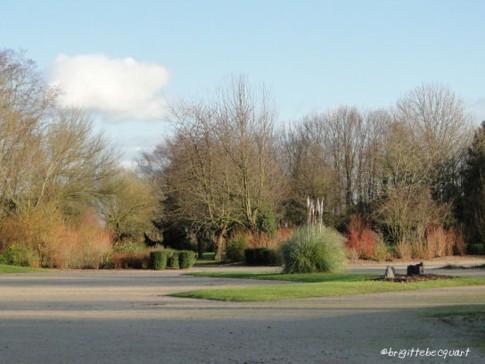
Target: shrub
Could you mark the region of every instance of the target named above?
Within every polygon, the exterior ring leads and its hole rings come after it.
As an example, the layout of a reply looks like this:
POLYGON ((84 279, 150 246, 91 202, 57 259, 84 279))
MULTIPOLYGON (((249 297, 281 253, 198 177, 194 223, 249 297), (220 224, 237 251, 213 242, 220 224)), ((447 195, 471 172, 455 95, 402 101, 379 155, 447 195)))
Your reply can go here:
POLYGON ((427 251, 423 254, 423 258, 431 258, 452 255, 453 253, 455 242, 455 234, 453 230, 446 230, 441 227, 435 227, 437 228, 432 228, 427 232, 426 237, 427 251))
POLYGON ((150 267, 156 270, 160 270, 168 268, 177 269, 185 269, 189 268, 193 266, 196 260, 196 252, 189 250, 177 251, 175 250, 166 249, 162 250, 158 250, 150 252, 150 267))
POLYGON ((247 250, 246 248, 244 252, 245 256, 245 260, 246 264, 251 265, 256 265, 259 263, 256 263, 257 259, 257 251, 262 249, 264 248, 248 248, 247 250))
POLYGON ((354 248, 347 248, 346 250, 345 248, 345 253, 348 260, 352 261, 356 261, 359 259, 359 255, 356 249, 354 248))
POLYGON ((150 252, 150 265, 151 269, 157 270, 161 270, 166 269, 168 260, 170 255, 172 255, 172 251, 170 250, 156 250, 158 251, 154 251, 150 252))
POLYGON ((248 265, 267 265, 272 266, 277 265, 281 265, 281 257, 278 251, 273 249, 265 248, 251 248, 244 251, 245 256, 245 260, 248 265))
POLYGON ((469 244, 468 246, 468 250, 469 254, 478 255, 485 255, 485 245, 483 244, 469 244))
POLYGON ((347 249, 354 250, 358 257, 364 259, 372 259, 375 254, 376 245, 378 244, 379 238, 378 234, 371 230, 360 216, 356 215, 352 215, 350 222, 347 228, 348 238, 345 244, 347 249))
POLYGON ((408 260, 412 258, 412 245, 404 241, 399 241, 395 246, 395 252, 397 257, 401 259, 408 260))
POLYGON ((188 250, 185 250, 178 252, 179 256, 179 265, 180 269, 185 269, 190 268, 195 264, 196 260, 196 254, 194 251, 188 250))
POLYGON ((25 246, 13 244, 6 248, 2 255, 3 259, 2 259, 5 264, 20 266, 33 266, 36 259, 35 259, 33 251, 29 248, 25 246))
POLYGON ((345 256, 343 244, 346 239, 333 229, 319 226, 305 226, 298 229, 290 240, 287 241, 282 247, 285 273, 300 273, 323 272, 336 272, 342 270, 345 262, 345 256))
POLYGON ((384 242, 382 238, 379 238, 376 243, 374 248, 374 252, 372 258, 373 259, 380 262, 380 261, 384 261, 388 259, 390 255, 389 249, 385 242, 384 242))
POLYGON ((13 244, 30 247, 31 249, 35 249, 43 244, 48 238, 52 230, 58 226, 63 225, 64 220, 57 207, 53 205, 40 208, 20 208, 4 219, 0 225, 0 232, 2 241, 7 246, 13 244))
POLYGON ((456 230, 452 228, 446 229, 440 226, 426 228, 425 239, 414 241, 410 246, 412 257, 418 259, 431 259, 437 257, 449 256, 455 254, 463 255, 465 250, 464 245, 464 240, 462 232, 460 230, 456 230))
POLYGON ((143 252, 119 252, 111 254, 110 262, 109 266, 113 267, 115 269, 148 269, 151 264, 150 255, 148 251, 143 252))
POLYGON ((262 255, 263 261, 266 265, 275 266, 281 266, 282 262, 282 258, 280 252, 274 249, 265 248, 264 250, 263 248, 262 255))
POLYGON ((94 214, 83 214, 77 223, 59 225, 51 229, 49 233, 45 235, 45 240, 40 249, 43 266, 59 268, 98 268, 106 263, 107 258, 112 250, 111 237, 110 233, 104 228, 100 224, 97 218, 94 214))
POLYGON ((267 233, 263 232, 259 232, 241 231, 237 233, 236 237, 242 236, 246 242, 248 248, 268 248, 272 249, 279 250, 282 244, 292 236, 294 229, 290 228, 279 228, 271 235, 267 233))
POLYGON ((246 239, 243 235, 239 235, 239 236, 227 242, 226 246, 225 255, 225 260, 229 262, 237 262, 244 261, 245 257, 245 253, 244 252, 247 247, 246 239))
POLYGON ((174 250, 168 257, 167 266, 168 268, 175 269, 180 269, 179 258, 180 251, 178 251, 174 250))
POLYGON ((453 254, 462 256, 465 255, 465 240, 464 236, 463 231, 464 230, 460 229, 456 231, 454 231, 455 236, 454 234, 455 243, 453 249, 453 254))
POLYGON ((65 268, 97 268, 105 262, 112 249, 110 233, 102 226, 96 213, 88 209, 71 220, 67 220, 59 215, 58 209, 44 209, 38 208, 21 210, 8 217, 0 227, 0 233, 7 246, 14 244, 35 252, 39 262, 33 261, 29 264, 39 264, 44 267, 65 268))

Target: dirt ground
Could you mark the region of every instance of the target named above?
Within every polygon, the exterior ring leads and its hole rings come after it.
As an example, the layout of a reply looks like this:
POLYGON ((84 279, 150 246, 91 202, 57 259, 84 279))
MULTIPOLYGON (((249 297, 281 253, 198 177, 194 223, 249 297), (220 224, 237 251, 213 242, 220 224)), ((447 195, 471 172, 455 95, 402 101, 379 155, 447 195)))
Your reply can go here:
MULTIPOLYGON (((62 272, 0 275, 0 363, 18 364, 123 363, 357 363, 485 363, 484 338, 476 333, 424 315, 427 310, 458 305, 485 304, 485 286, 461 288, 424 290, 420 291, 258 303, 236 303, 186 299, 167 297, 168 293, 205 287, 219 287, 276 284, 272 281, 241 280, 184 276, 181 272, 127 271, 72 271, 62 272), (468 357, 443 359, 419 358, 398 359, 381 354, 382 349, 413 349, 471 349, 468 357)), ((383 271, 384 265, 359 265, 348 267, 353 271, 383 271)), ((468 270, 453 270, 452 275, 485 275, 485 270, 468 270)), ((233 267, 223 269, 244 270, 249 268, 233 267)), ((206 267, 201 270, 218 270, 222 269, 206 267)))

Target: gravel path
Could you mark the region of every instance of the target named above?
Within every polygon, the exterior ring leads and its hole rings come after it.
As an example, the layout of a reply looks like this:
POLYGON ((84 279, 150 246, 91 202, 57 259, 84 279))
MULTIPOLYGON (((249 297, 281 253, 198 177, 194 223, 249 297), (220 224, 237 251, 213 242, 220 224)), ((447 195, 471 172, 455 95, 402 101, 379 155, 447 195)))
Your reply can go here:
MULTIPOLYGON (((484 363, 483 340, 477 333, 468 332, 435 319, 424 318, 421 311, 434 307, 485 303, 485 287, 422 290, 418 292, 406 292, 259 303, 235 303, 185 299, 166 297, 167 293, 213 286, 218 287, 277 284, 273 281, 265 281, 204 278, 184 276, 178 272, 126 271, 83 271, 0 275, 0 363, 18 364, 97 363, 291 363, 382 363, 407 362, 484 363), (472 349, 468 357, 454 360, 410 359, 394 359, 380 354, 381 349, 390 347, 394 349, 410 349, 414 347, 436 349, 472 349)), ((453 274, 482 275, 485 271, 453 271, 453 274)), ((382 269, 380 267, 351 268, 356 271, 382 269)))

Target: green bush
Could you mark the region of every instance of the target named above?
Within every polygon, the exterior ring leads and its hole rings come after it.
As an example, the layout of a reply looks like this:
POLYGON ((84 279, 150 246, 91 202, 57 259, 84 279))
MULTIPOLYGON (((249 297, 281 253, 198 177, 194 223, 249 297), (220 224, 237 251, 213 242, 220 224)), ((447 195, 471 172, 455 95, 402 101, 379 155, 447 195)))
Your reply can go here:
POLYGON ((291 273, 331 272, 337 272, 342 270, 346 259, 343 245, 345 238, 340 234, 334 230, 329 228, 316 226, 305 226, 298 229, 294 234, 282 247, 282 252, 284 263, 284 273, 291 273))
POLYGON ((32 266, 35 259, 33 251, 27 247, 15 244, 13 244, 6 248, 2 255, 4 263, 9 265, 24 266, 32 266))
POLYGON ((267 248, 253 248, 244 250, 245 256, 245 260, 248 265, 271 265, 269 266, 277 265, 281 265, 281 258, 280 254, 276 250, 267 248))
POLYGON ((179 257, 179 265, 180 269, 185 269, 190 268, 195 264, 196 260, 196 254, 194 251, 188 250, 178 251, 179 257))
POLYGON ((175 251, 172 251, 168 258, 167 265, 168 268, 174 269, 178 269, 180 268, 179 261, 179 255, 180 251, 179 251, 173 250, 175 251))
POLYGON ((247 244, 244 236, 240 236, 227 242, 225 252, 225 260, 229 262, 239 262, 244 261, 245 257, 245 249, 247 248, 247 244))
POLYGON ((157 270, 161 270, 166 269, 169 257, 174 253, 170 250, 158 250, 156 251, 152 251, 150 254, 150 265, 151 269, 157 270))
POLYGON ((468 247, 468 252, 469 254, 478 255, 485 255, 485 245, 483 244, 469 244, 468 247))

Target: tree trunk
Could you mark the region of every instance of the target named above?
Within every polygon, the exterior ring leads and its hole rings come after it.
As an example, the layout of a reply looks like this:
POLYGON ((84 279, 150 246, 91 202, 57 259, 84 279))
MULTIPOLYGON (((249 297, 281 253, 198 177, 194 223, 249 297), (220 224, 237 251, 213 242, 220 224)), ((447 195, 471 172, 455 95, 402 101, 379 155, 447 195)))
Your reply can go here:
POLYGON ((225 247, 225 240, 224 236, 226 232, 226 228, 225 225, 217 235, 216 242, 216 250, 215 259, 218 261, 222 261, 224 257, 225 247))

